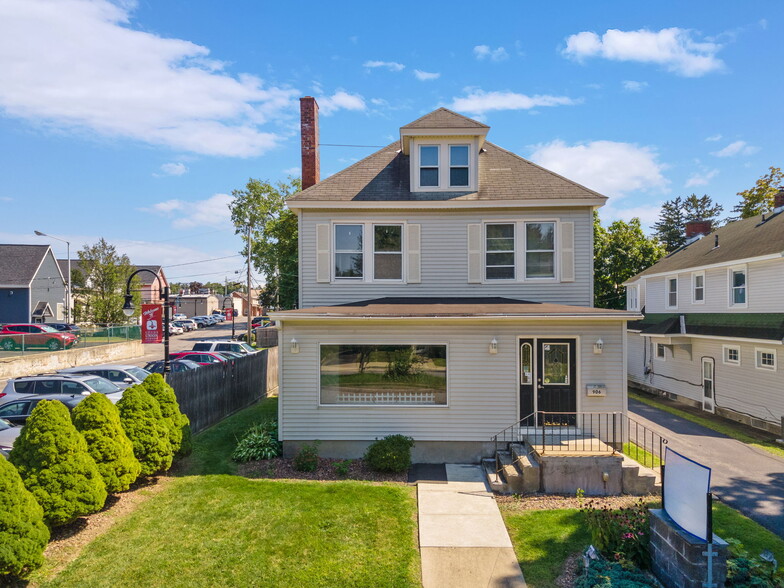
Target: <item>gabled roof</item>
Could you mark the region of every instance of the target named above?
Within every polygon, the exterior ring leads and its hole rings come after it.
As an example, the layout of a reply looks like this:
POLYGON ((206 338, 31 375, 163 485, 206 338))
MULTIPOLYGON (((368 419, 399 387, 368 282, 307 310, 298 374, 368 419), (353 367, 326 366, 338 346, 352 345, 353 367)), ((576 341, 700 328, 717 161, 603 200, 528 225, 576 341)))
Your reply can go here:
MULTIPOLYGON (((162 271, 162 266, 158 265, 134 265, 135 270, 139 270, 143 269, 151 271, 156 275, 161 275, 166 283, 167 281, 162 271)), ((148 272, 143 272, 137 275, 142 285, 151 285, 153 282, 158 283, 155 277, 148 272)))
POLYGON ((454 112, 448 109, 441 107, 434 111, 423 116, 408 124, 401 127, 401 130, 426 128, 431 129, 439 128, 444 129, 489 129, 490 127, 480 122, 454 112))
POLYGON ((628 284, 642 277, 675 272, 692 268, 721 264, 740 263, 744 260, 772 255, 784 255, 784 213, 766 215, 766 220, 762 223, 762 215, 729 223, 698 240, 677 250, 629 280, 628 284), (718 237, 718 247, 716 247, 716 237, 718 237))
POLYGON ((305 190, 296 194, 287 200, 290 208, 297 208, 297 202, 318 202, 449 201, 453 202, 534 201, 546 205, 555 201, 584 201, 588 204, 605 201, 607 197, 541 167, 487 141, 479 155, 479 191, 421 192, 412 192, 410 186, 409 157, 401 153, 400 143, 396 141, 360 161, 305 190))
POLYGON ((0 244, 0 286, 29 287, 46 255, 50 249, 50 245, 0 244))

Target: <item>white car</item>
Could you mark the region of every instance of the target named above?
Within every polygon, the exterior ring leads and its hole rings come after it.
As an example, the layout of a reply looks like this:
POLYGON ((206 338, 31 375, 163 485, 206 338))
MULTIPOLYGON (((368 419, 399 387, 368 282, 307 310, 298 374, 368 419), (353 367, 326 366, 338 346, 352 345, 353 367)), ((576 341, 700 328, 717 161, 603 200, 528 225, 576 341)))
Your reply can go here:
POLYGON ((169 324, 169 334, 172 335, 180 335, 184 333, 184 329, 181 327, 177 326, 173 324, 169 324))
POLYGON ((173 315, 172 320, 183 320, 187 319, 187 315, 186 315, 182 313, 177 313, 173 315))

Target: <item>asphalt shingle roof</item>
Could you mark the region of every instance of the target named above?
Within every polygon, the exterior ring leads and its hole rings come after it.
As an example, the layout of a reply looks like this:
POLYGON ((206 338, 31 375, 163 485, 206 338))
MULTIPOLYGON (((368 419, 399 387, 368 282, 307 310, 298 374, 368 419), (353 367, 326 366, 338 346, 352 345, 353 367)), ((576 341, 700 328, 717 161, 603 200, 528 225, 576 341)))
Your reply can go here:
POLYGON ((489 126, 464 116, 442 107, 417 119, 401 128, 401 130, 406 129, 428 128, 471 129, 489 129, 489 126))
POLYGON ((19 287, 28 287, 35 276, 35 274, 43 259, 49 249, 49 245, 34 245, 0 244, 0 284, 19 287))
POLYGON ((643 320, 628 323, 627 328, 631 330, 638 330, 644 335, 704 335, 759 339, 777 341, 784 339, 784 313, 711 313, 671 314, 653 313, 646 315, 643 320), (685 333, 681 333, 681 322, 685 329, 685 333))

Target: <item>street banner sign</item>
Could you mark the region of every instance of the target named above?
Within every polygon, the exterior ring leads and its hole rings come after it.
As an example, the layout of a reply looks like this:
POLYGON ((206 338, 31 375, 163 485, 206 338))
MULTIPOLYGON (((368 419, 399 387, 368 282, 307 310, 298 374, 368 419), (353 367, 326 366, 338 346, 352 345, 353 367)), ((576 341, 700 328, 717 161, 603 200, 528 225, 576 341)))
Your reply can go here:
POLYGON ((228 309, 224 309, 224 315, 226 320, 228 320, 232 319, 234 315, 234 311, 233 308, 226 308, 228 309))
POLYGON ((157 304, 142 304, 141 328, 143 344, 152 344, 161 343, 163 338, 162 317, 162 306, 157 304))
POLYGON ((688 458, 672 450, 668 447, 665 454, 665 471, 663 491, 664 499, 664 509, 675 522, 685 530, 699 538, 710 542, 712 537, 708 536, 709 523, 706 502, 706 497, 710 491, 711 469, 688 458))

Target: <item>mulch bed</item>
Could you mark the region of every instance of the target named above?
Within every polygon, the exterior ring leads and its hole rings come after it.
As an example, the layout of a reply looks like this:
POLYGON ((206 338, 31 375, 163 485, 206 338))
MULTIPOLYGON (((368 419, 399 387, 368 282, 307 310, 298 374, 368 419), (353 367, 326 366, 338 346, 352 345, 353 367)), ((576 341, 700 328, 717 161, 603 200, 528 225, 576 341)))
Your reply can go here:
POLYGON ((645 497, 631 496, 587 497, 580 499, 573 495, 557 495, 531 494, 529 495, 495 495, 496 501, 503 510, 508 511, 571 509, 578 509, 582 506, 592 504, 597 508, 607 507, 611 509, 618 509, 635 505, 642 498, 645 502, 660 501, 660 497, 652 496, 645 497))
POLYGON ((239 475, 250 478, 311 480, 318 481, 332 481, 355 480, 374 482, 387 482, 407 484, 407 472, 397 473, 383 473, 372 470, 363 459, 350 460, 347 476, 338 475, 335 465, 346 460, 323 458, 318 458, 318 466, 314 472, 302 472, 294 469, 292 459, 278 458, 248 462, 239 466, 238 471, 239 475))

